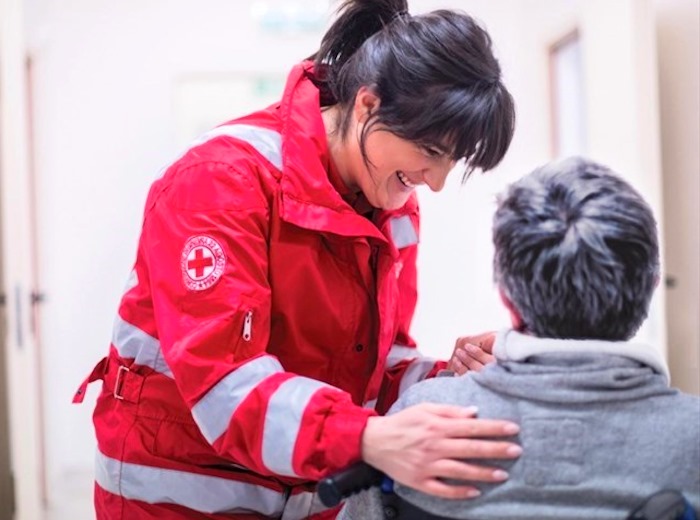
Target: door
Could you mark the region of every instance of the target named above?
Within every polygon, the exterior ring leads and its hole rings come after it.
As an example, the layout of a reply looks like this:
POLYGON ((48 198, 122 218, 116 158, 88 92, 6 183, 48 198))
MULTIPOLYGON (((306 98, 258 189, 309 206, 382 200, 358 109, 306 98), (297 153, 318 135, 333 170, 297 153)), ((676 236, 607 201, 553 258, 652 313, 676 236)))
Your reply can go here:
POLYGON ((29 180, 26 99, 25 57, 21 0, 0 0, 0 254, 1 274, 0 293, 5 295, 5 304, 0 311, 0 519, 39 520, 43 518, 41 495, 41 458, 39 427, 37 351, 30 330, 31 286, 31 250, 29 218, 29 180))

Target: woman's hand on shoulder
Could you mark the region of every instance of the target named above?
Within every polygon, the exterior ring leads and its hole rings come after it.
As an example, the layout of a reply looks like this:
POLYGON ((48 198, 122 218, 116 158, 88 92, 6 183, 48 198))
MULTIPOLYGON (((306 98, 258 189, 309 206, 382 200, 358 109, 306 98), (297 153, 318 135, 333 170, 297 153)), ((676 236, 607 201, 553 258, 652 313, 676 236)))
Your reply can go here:
POLYGON ((515 435, 519 430, 518 425, 509 421, 475 418, 476 409, 443 404, 423 403, 402 410, 393 415, 373 417, 369 419, 362 438, 362 459, 399 483, 432 495, 454 499, 472 498, 479 495, 478 489, 468 484, 456 485, 446 484, 443 479, 489 482, 500 482, 507 479, 507 473, 499 469, 466 462, 459 459, 510 459, 518 457, 522 450, 517 444, 502 440, 485 440, 485 438, 497 438, 515 435))

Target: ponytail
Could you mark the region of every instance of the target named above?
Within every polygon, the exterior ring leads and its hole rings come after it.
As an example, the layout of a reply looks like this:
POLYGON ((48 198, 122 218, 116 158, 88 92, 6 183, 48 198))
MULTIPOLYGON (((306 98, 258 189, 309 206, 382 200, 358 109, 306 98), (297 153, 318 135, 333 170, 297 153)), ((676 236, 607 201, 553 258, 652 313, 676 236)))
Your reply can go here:
POLYGON ((335 83, 339 73, 345 63, 363 44, 368 39, 398 17, 407 14, 408 6, 406 0, 344 0, 337 12, 337 18, 323 37, 319 50, 309 58, 313 60, 318 75, 317 79, 331 85, 335 83))

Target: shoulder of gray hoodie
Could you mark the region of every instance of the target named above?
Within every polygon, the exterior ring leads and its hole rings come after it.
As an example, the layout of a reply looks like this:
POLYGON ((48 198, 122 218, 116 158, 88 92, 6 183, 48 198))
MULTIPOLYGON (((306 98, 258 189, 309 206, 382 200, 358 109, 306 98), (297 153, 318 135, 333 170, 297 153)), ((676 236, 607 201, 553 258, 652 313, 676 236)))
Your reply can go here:
MULTIPOLYGON (((499 485, 476 483, 483 495, 473 500, 442 500, 397 484, 396 490, 399 495, 431 513, 458 519, 524 519, 560 518, 589 520, 622 518, 648 496, 661 489, 680 490, 696 509, 700 509, 700 399, 668 387, 665 377, 637 361, 614 355, 595 353, 555 353, 532 356, 523 362, 499 362, 480 371, 460 377, 431 379, 412 386, 392 408, 390 414, 423 401, 479 407, 479 417, 513 420, 521 425, 521 433, 512 439, 523 447, 523 454, 515 461, 472 461, 504 469, 509 473, 509 480, 499 485)), ((349 501, 340 519, 381 519, 376 490, 349 501)))

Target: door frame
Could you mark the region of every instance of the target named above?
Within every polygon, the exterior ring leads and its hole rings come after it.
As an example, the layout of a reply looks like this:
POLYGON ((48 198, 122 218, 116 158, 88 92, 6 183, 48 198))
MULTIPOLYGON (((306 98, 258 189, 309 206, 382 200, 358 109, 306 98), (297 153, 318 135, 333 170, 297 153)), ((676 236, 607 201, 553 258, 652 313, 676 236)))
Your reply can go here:
POLYGON ((9 437, 9 460, 11 475, 11 488, 15 506, 14 520, 41 520, 44 516, 41 494, 42 463, 39 424, 39 398, 37 353, 30 325, 32 274, 31 268, 32 250, 30 236, 30 192, 26 72, 25 65, 25 45, 22 0, 0 0, 0 254, 1 272, 0 291, 6 295, 6 303, 1 311, 5 318, 1 346, 4 366, 0 378, 7 391, 7 426, 9 437))

